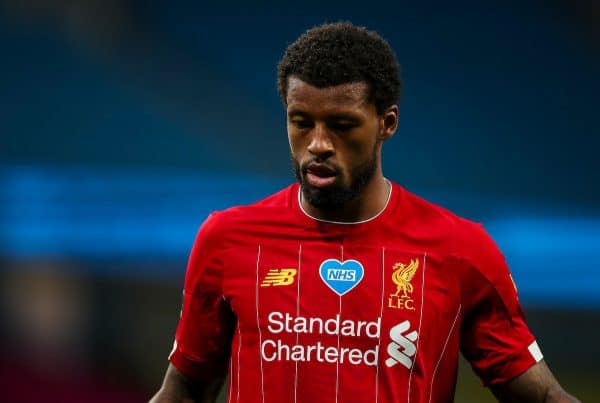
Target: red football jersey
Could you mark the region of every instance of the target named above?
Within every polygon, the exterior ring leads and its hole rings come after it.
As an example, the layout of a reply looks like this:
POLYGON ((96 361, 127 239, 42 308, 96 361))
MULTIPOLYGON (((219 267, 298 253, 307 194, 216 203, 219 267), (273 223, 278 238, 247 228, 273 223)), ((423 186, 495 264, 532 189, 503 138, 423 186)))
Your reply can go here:
POLYGON ((229 371, 228 403, 328 402, 453 402, 459 349, 486 384, 508 381, 543 358, 527 326, 505 260, 482 227, 423 200, 394 183, 385 210, 368 221, 350 224, 319 221, 305 214, 299 203, 299 184, 295 184, 255 204, 214 213, 202 224, 190 256, 185 283, 183 308, 170 361, 182 372, 194 377, 209 377, 229 371))

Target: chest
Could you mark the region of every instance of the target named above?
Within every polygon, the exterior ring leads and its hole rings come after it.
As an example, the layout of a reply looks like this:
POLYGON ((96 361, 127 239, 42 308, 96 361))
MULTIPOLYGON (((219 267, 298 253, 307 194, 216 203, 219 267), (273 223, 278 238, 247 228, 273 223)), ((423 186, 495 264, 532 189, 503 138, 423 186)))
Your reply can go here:
POLYGON ((225 295, 238 319, 238 325, 248 333, 259 332, 285 339, 340 343, 359 348, 369 348, 394 337, 394 333, 410 334, 435 348, 456 317, 461 298, 459 276, 454 267, 440 254, 407 246, 396 246, 383 243, 370 245, 333 242, 293 242, 273 241, 255 245, 247 245, 227 254, 225 260, 225 295))

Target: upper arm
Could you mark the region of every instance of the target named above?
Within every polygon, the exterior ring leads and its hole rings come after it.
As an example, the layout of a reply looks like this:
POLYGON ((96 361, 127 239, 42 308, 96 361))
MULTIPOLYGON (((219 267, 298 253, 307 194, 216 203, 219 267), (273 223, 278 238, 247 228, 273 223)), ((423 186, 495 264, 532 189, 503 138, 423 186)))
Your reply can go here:
POLYGON ((196 378, 213 377, 216 372, 222 376, 226 373, 230 347, 236 320, 228 301, 225 297, 224 282, 224 272, 222 260, 222 228, 218 220, 213 215, 204 222, 199 231, 190 254, 185 280, 182 311, 175 337, 174 347, 169 357, 170 361, 184 374, 196 378))
POLYGON ((463 246, 464 266, 461 279, 463 302, 465 313, 461 326, 460 346, 463 354, 486 385, 506 382, 520 375, 542 359, 542 354, 538 347, 534 337, 526 324, 523 311, 518 300, 517 292, 504 257, 493 242, 481 227, 475 227, 468 246, 463 246))
POLYGON ((201 226, 189 256, 184 288, 183 303, 173 349, 169 356, 170 364, 164 379, 163 385, 153 401, 158 402, 213 402, 226 375, 231 340, 235 324, 235 317, 224 295, 223 284, 223 266, 220 259, 222 245, 221 226, 212 215, 201 226))
POLYGON ((540 361, 531 367, 522 374, 507 382, 495 384, 490 386, 492 392, 500 402, 562 403, 573 402, 579 402, 578 400, 564 391, 555 378, 544 361, 540 361))
POLYGON ((535 339, 526 325, 524 315, 518 299, 516 288, 503 255, 481 226, 471 228, 467 242, 463 242, 459 255, 464 257, 466 265, 462 281, 464 302, 466 312, 461 328, 461 350, 476 372, 501 402, 576 402, 577 400, 567 394, 560 386, 548 368, 535 339))
POLYGON ((170 364, 165 375, 161 388, 149 403, 214 403, 224 379, 218 377, 208 380, 193 379, 183 374, 174 366, 170 364))

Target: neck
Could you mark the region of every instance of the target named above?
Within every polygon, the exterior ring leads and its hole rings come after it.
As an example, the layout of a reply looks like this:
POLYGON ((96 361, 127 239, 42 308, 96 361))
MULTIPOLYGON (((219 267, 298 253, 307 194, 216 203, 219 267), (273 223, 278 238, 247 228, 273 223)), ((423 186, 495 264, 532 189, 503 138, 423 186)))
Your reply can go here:
POLYGON ((391 192, 391 183, 383 177, 381 173, 377 173, 369 183, 357 197, 341 206, 333 209, 325 209, 316 207, 309 203, 302 195, 302 190, 299 197, 301 206, 305 213, 313 218, 318 220, 347 223, 355 223, 369 220, 380 214, 385 208, 388 202, 391 192))

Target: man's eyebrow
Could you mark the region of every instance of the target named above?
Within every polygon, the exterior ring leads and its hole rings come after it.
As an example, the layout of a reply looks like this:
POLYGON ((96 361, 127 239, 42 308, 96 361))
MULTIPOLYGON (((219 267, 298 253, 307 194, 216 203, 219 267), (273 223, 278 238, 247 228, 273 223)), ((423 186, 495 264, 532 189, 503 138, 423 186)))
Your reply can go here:
POLYGON ((291 108, 287 113, 288 116, 305 116, 303 117, 309 116, 309 114, 301 109, 293 108, 291 108))
POLYGON ((348 113, 335 113, 327 116, 327 120, 336 121, 348 121, 355 122, 360 120, 360 117, 354 114, 348 113))
MULTIPOLYGON (((353 122, 360 121, 361 117, 351 113, 340 112, 338 113, 333 113, 326 115, 325 119, 329 121, 349 121, 353 122)), ((310 117, 310 114, 306 112, 299 109, 292 109, 287 112, 288 117, 302 117, 306 118, 310 117)))

